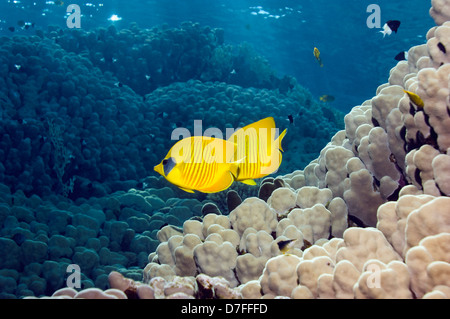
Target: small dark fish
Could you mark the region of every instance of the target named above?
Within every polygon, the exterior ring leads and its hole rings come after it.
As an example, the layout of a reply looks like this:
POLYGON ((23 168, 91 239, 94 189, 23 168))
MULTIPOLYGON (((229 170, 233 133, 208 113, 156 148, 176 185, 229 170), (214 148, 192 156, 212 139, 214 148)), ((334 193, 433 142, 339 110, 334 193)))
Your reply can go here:
POLYGON ((292 124, 294 123, 294 119, 291 113, 290 115, 289 113, 288 118, 289 121, 291 125, 292 124))
POLYGON ((123 84, 120 82, 116 82, 114 85, 117 87, 123 87, 123 84))
POLYGON ((445 55, 446 53, 446 49, 444 45, 440 42, 438 43, 438 47, 445 55))
POLYGON ((9 31, 14 32, 15 31, 15 27, 12 27, 12 26, 8 28, 9 31))
POLYGON ((408 58, 408 52, 406 51, 402 51, 404 52, 401 52, 395 56, 395 60, 400 61, 407 60, 408 58))
POLYGON ((164 112, 161 112, 157 114, 158 119, 159 118, 163 118, 164 119, 168 117, 168 113, 164 112))
POLYGON ((21 20, 20 19, 17 23, 18 26, 23 27, 25 26, 25 21, 21 20))
POLYGON ((281 241, 277 243, 281 253, 285 254, 291 249, 293 244, 297 239, 291 239, 293 240, 289 240, 281 241))

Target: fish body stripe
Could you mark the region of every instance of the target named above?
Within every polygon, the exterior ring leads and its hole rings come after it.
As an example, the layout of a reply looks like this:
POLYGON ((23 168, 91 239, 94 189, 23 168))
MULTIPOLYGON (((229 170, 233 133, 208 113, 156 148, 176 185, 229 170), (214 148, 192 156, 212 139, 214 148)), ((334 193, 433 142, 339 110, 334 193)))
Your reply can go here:
POLYGON ((189 161, 183 167, 183 176, 186 185, 189 185, 195 188, 211 184, 219 168, 217 161, 225 161, 220 156, 223 152, 217 152, 216 148, 224 147, 226 146, 219 143, 211 144, 215 142, 198 138, 199 139, 194 138, 191 142, 191 156, 184 158, 189 158, 189 161), (211 154, 214 149, 215 154, 211 154))

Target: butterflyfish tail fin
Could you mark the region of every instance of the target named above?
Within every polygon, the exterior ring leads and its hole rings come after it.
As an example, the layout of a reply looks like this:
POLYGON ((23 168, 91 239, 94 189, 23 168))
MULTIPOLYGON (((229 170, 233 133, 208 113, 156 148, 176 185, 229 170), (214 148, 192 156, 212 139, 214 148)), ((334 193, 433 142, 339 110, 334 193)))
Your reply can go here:
POLYGON ((287 127, 279 136, 276 141, 277 145, 279 146, 279 150, 283 152, 285 151, 283 149, 281 143, 287 132, 287 127))

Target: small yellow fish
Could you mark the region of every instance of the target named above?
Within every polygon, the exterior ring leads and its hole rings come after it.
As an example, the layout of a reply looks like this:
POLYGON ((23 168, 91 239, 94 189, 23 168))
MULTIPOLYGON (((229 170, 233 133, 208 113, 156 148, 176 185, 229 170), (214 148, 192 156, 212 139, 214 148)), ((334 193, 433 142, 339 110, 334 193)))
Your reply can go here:
POLYGON ((294 243, 297 239, 291 239, 293 240, 289 240, 281 241, 277 243, 281 253, 284 254, 288 253, 292 247, 294 243))
POLYGON ((330 102, 333 102, 335 100, 334 96, 328 95, 324 95, 319 98, 320 100, 320 101, 327 103, 330 102))
POLYGON ((257 185, 253 179, 261 178, 277 171, 282 161, 282 151, 281 142, 287 132, 286 128, 276 139, 275 136, 277 131, 275 127, 275 122, 272 117, 268 117, 239 129, 228 138, 228 141, 236 145, 236 150, 235 159, 240 160, 238 174, 236 180, 249 185, 257 185))
POLYGON ((238 162, 231 162, 237 147, 232 143, 221 139, 202 136, 195 136, 182 139, 171 148, 166 156, 159 165, 155 166, 154 170, 160 174, 173 184, 185 191, 192 193, 196 190, 205 193, 213 193, 222 191, 230 187, 237 175, 238 171, 238 162))
POLYGON ((403 90, 409 97, 410 101, 420 108, 422 108, 424 107, 424 103, 420 96, 415 93, 411 92, 412 91, 403 90))
POLYGON ((314 49, 314 55, 320 66, 321 67, 323 67, 323 65, 322 61, 320 57, 320 52, 318 48, 316 46, 314 49))

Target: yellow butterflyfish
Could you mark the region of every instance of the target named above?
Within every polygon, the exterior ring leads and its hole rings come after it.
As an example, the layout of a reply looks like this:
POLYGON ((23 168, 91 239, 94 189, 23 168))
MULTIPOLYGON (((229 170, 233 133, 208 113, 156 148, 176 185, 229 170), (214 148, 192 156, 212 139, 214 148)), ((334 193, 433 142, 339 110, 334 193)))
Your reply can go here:
POLYGON ((235 158, 240 160, 238 166, 238 174, 236 180, 249 185, 256 185, 255 179, 264 177, 277 171, 282 161, 282 152, 281 142, 287 132, 286 128, 276 139, 275 135, 277 131, 275 127, 275 122, 272 117, 268 117, 239 129, 230 136, 227 141, 236 145, 236 151, 235 158))
POLYGON ((320 57, 320 52, 318 48, 316 46, 314 49, 314 55, 320 66, 321 67, 323 67, 323 65, 322 61, 320 57))
POLYGON ((412 91, 403 90, 409 97, 409 98, 411 101, 413 103, 419 107, 419 108, 423 108, 424 107, 424 103, 420 96, 415 93, 411 92, 412 91))
POLYGON ((230 187, 237 176, 238 170, 238 162, 232 162, 235 151, 235 144, 221 139, 202 136, 195 136, 182 139, 171 148, 166 156, 159 165, 155 166, 154 170, 163 176, 171 183, 188 192, 192 193, 196 190, 205 193, 213 193, 222 191, 230 187))

